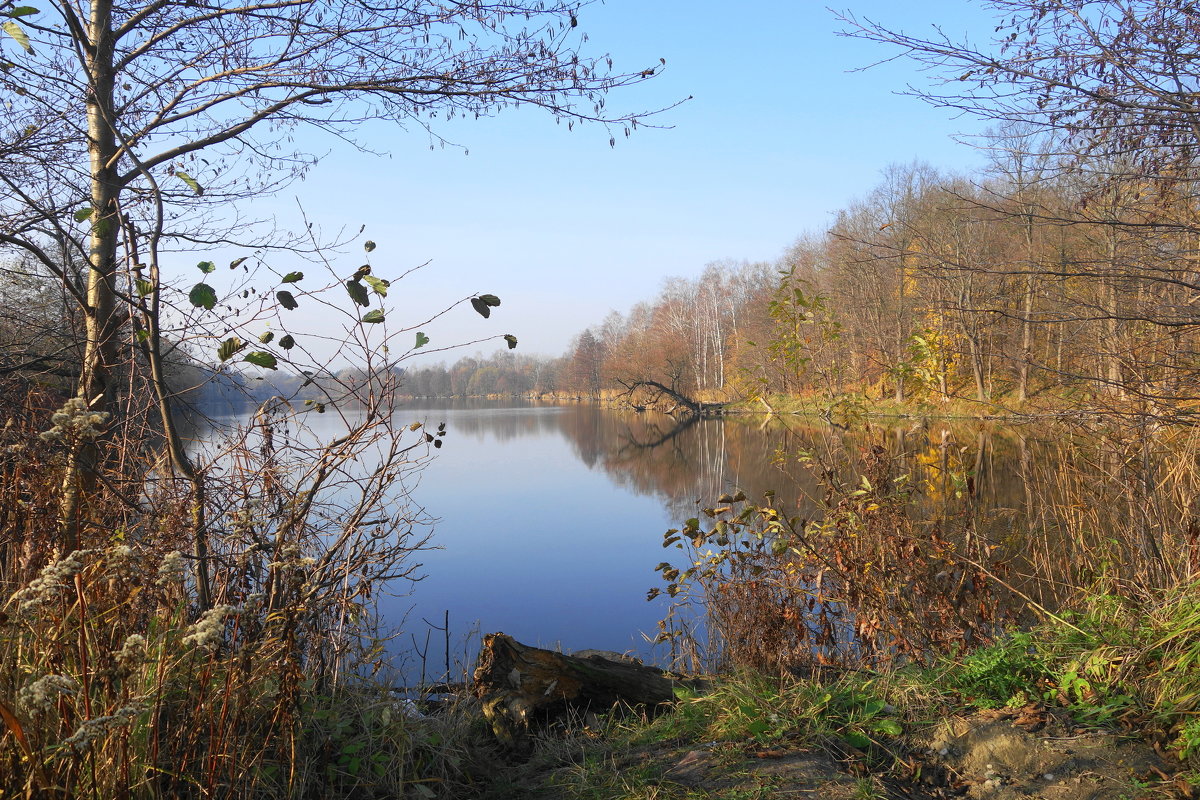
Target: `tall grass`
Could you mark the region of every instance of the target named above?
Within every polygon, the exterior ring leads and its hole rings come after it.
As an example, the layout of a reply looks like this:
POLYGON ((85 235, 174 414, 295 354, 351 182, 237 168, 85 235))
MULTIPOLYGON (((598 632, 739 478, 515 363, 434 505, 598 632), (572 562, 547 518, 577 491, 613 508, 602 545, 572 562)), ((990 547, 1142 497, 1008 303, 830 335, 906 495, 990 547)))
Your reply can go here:
MULTIPOLYGON (((1004 556, 979 536, 968 504, 958 516, 921 520, 911 512, 917 489, 878 444, 868 451, 855 482, 844 483, 833 468, 820 467, 827 489, 821 516, 803 519, 775 506, 773 495, 757 504, 741 493, 724 496, 681 529, 669 531, 664 542, 685 552, 679 568, 665 562, 658 566, 667 584, 665 591, 680 602, 702 610, 711 665, 740 667, 771 673, 804 670, 825 665, 878 667, 898 659, 921 662, 962 643, 987 643, 1007 625, 1019 623, 1024 610, 1003 576, 1009 568, 1004 556)), ((665 633, 665 638, 688 638, 679 629, 665 633)))
POLYGON ((412 555, 426 544, 420 519, 397 490, 407 472, 419 467, 429 442, 423 429, 391 430, 383 407, 346 416, 346 431, 332 442, 318 442, 285 403, 262 409, 253 422, 229 436, 205 472, 213 606, 198 606, 189 552, 190 488, 140 449, 143 432, 106 444, 113 455, 104 483, 90 490, 78 548, 65 552, 56 532, 64 446, 55 436, 42 436, 59 399, 39 391, 12 392, 3 401, 7 424, 0 433, 0 718, 0 798, 194 798, 458 797, 478 781, 471 717, 457 709, 427 717, 370 677, 383 659, 383 643, 372 625, 371 600, 388 581, 412 574, 412 555))
POLYGON ((1088 610, 1099 596, 1114 597, 1131 608, 1150 613, 1167 593, 1187 593, 1199 574, 1197 498, 1200 488, 1195 432, 1109 419, 1098 430, 1042 429, 1041 461, 1022 433, 1014 470, 1024 498, 1023 508, 989 510, 977 492, 988 469, 988 445, 981 433, 975 452, 922 440, 911 450, 913 439, 885 437, 861 447, 832 436, 823 451, 785 454, 784 468, 812 470, 823 490, 802 517, 766 498, 726 495, 664 539, 678 556, 659 565, 667 592, 702 617, 689 631, 679 623, 690 616, 679 609, 663 628, 680 653, 707 651, 711 662, 776 672, 827 664, 876 667, 895 662, 920 664, 994 643, 1000 635, 1048 620, 1060 623, 1074 610, 1088 610))

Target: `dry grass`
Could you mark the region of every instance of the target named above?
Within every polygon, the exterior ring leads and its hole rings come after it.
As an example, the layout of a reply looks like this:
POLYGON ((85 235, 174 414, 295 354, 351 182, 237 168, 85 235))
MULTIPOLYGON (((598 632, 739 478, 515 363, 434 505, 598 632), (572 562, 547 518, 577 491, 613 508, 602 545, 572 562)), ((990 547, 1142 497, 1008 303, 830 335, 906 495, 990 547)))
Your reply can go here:
POLYGON ((90 491, 78 548, 65 552, 57 535, 64 444, 40 436, 58 398, 9 386, 3 396, 7 423, 0 438, 0 798, 195 798, 457 797, 469 794, 487 750, 478 748, 470 714, 459 708, 426 718, 370 679, 383 648, 372 627, 371 598, 385 582, 410 573, 412 552, 425 544, 419 518, 398 499, 391 485, 420 464, 427 444, 423 431, 390 431, 381 410, 348 418, 347 432, 332 444, 315 441, 286 407, 267 411, 229 439, 206 473, 213 607, 199 607, 191 570, 188 485, 141 455, 142 433, 126 425, 112 435, 104 483, 90 491))
POLYGON ((1016 477, 1026 499, 1020 530, 987 510, 976 495, 975 470, 966 452, 932 460, 926 452, 895 452, 889 440, 850 452, 844 440, 831 436, 828 447, 800 455, 792 468, 812 470, 823 488, 818 514, 803 519, 775 506, 771 497, 757 503, 741 494, 725 496, 666 538, 682 555, 660 566, 666 588, 682 605, 663 626, 679 654, 706 654, 710 662, 776 673, 825 663, 877 667, 893 661, 921 663, 991 643, 1002 633, 1060 617, 1058 613, 1087 603, 1101 584, 1134 606, 1148 608, 1161 593, 1195 581, 1200 563, 1200 531, 1194 499, 1200 491, 1195 431, 1109 419, 1088 432, 1074 427, 1051 431, 1049 451, 1034 459, 1031 444, 1021 439, 1016 477))

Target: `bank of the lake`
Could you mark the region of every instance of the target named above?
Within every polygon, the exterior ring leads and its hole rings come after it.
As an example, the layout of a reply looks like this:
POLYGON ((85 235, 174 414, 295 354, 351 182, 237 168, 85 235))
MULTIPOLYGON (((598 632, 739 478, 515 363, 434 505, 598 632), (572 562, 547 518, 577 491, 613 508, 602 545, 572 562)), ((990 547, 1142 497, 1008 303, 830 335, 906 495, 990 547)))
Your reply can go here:
MULTIPOLYGON (((1059 420, 1100 419, 1118 413, 1151 415, 1163 413, 1163 409, 1142 407, 1129 399, 1075 391, 1059 393, 1045 393, 1022 400, 1011 394, 1000 394, 985 401, 962 396, 909 398, 898 400, 893 397, 848 393, 832 397, 817 393, 757 395, 730 395, 726 393, 704 392, 686 396, 688 400, 707 406, 709 414, 760 417, 779 415, 798 416, 845 425, 858 420, 920 419, 934 421, 1043 422, 1059 420)), ((413 402, 444 401, 528 402, 557 405, 578 405, 617 409, 650 410, 686 418, 690 412, 687 407, 668 398, 655 399, 622 391, 604 390, 595 395, 560 392, 516 394, 460 395, 450 397, 412 397, 413 402)))
POLYGON ((638 710, 578 718, 539 733, 532 755, 498 774, 480 795, 489 798, 545 797, 561 800, 744 799, 792 796, 840 799, 881 797, 936 798, 955 796, 1079 800, 1193 797, 1200 778, 1200 726, 1195 715, 1200 691, 1200 667, 1195 660, 1197 613, 1195 586, 1161 596, 1158 608, 1145 616, 1111 594, 1094 594, 1077 610, 1027 630, 1002 636, 994 645, 934 659, 924 666, 908 665, 882 670, 843 665, 780 676, 740 672, 716 677, 704 692, 679 691, 677 703, 655 715, 638 710))
MULTIPOLYGON (((1097 726, 1149 739, 1169 756, 1154 766, 1171 780, 1199 742, 1196 640, 1200 623, 1186 513, 1193 489, 1186 432, 1157 429, 1134 441, 977 421, 863 420, 846 429, 825 420, 778 414, 679 419, 650 411, 458 401, 400 407, 388 427, 446 431, 438 457, 388 488, 441 519, 433 530, 447 550, 413 551, 430 577, 398 600, 402 639, 354 642, 357 672, 318 682, 295 652, 295 618, 272 612, 259 595, 235 596, 202 614, 190 613, 183 541, 161 535, 113 535, 78 553, 51 554, 3 608, 5 772, 23 787, 50 786, 52 769, 85 782, 99 798, 114 784, 187 788, 203 778, 213 793, 257 797, 472 798, 521 797, 766 797, 784 790, 932 795, 953 789, 1015 791, 1061 768, 1033 758, 1027 773, 972 770, 970 730, 1006 739, 1015 753, 1047 750, 1021 723, 1096 746, 1097 758, 1127 758, 1090 730, 1097 726), (443 597, 464 604, 453 619, 480 613, 482 632, 505 629, 534 644, 623 651, 638 629, 623 608, 651 621, 680 602, 658 663, 681 660, 715 669, 714 687, 644 720, 603 710, 542 732, 533 759, 515 756, 491 738, 469 690, 437 703, 398 697, 387 648, 423 647, 441 679, 439 642, 414 621, 440 622, 443 597), (929 731, 985 710, 997 714, 945 739, 946 759, 929 731), (961 777, 945 786, 913 782, 913 772, 961 777), (442 579, 429 611, 410 610, 442 579), (90 756, 67 743, 98 736, 90 756), (166 751, 186 779, 163 775, 166 751)), ((259 452, 321 440, 338 416, 313 414, 241 435, 259 452)), ((14 498, 53 486, 54 461, 25 457, 11 477, 14 498)), ((1158 772, 1105 772, 1131 798, 1158 772)), ((302 586, 315 558, 271 562, 302 586)), ((24 455, 46 445, 31 426, 17 443, 24 455)), ((463 650, 454 677, 470 672, 471 654, 463 650)), ((289 474, 253 468, 249 478, 289 474)), ((346 469, 376 470, 366 457, 346 469)))
MULTIPOLYGON (((664 548, 663 534, 702 514, 724 494, 743 493, 753 502, 772 494, 774 507, 789 515, 816 521, 828 512, 830 479, 857 487, 880 447, 888 460, 888 480, 908 480, 905 498, 895 498, 899 513, 945 527, 966 514, 973 533, 1000 548, 991 560, 1007 569, 1026 568, 1029 555, 1043 554, 1052 568, 1089 569, 1088 540, 1112 557, 1121 550, 1107 544, 1142 506, 1127 490, 1145 481, 1118 474, 1144 464, 1151 476, 1168 472, 1158 456, 1136 462, 1089 439, 1033 422, 874 416, 874 408, 849 420, 777 410, 699 418, 578 402, 566 404, 510 399, 411 400, 396 410, 394 425, 446 423, 445 445, 403 491, 432 520, 433 549, 414 554, 424 578, 416 584, 398 583, 379 601, 385 626, 401 633, 387 645, 402 682, 459 677, 469 670, 481 634, 500 630, 532 644, 570 651, 585 648, 630 652, 652 663, 668 663, 671 643, 653 643, 671 606, 664 595, 646 603, 647 591, 666 587, 653 567, 666 559, 682 570, 688 564, 676 547, 664 548), (1075 498, 1059 483, 1065 475, 1097 497, 1083 520, 1075 498)), ((331 435, 318 426, 336 421, 330 416, 308 416, 313 436, 331 435)), ((1070 599, 1050 592, 1035 592, 1042 603, 1070 599)), ((1164 506, 1154 512, 1165 519, 1173 512, 1164 506)))

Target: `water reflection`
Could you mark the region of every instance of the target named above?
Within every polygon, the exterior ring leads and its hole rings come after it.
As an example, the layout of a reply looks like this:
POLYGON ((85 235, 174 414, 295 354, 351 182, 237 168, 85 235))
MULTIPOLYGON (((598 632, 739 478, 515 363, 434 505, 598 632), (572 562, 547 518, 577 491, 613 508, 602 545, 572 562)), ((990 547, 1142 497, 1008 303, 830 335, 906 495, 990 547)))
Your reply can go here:
POLYGON ((658 656, 641 634, 653 637, 666 606, 644 601, 646 590, 658 583, 652 567, 664 558, 661 535, 725 492, 740 488, 753 498, 774 490, 780 504, 811 518, 820 513, 832 482, 854 480, 860 454, 879 444, 898 456, 897 475, 909 472, 927 488, 919 494, 922 514, 946 513, 966 498, 1005 523, 1001 509, 1021 506, 1023 488, 1015 469, 996 469, 997 462, 1013 462, 1025 441, 1019 434, 980 425, 872 425, 850 433, 801 418, 732 417, 681 422, 666 415, 579 405, 553 406, 517 401, 503 406, 479 400, 412 404, 398 412, 397 420, 448 421, 447 445, 423 475, 414 497, 439 520, 434 540, 445 549, 424 558, 428 578, 391 611, 411 603, 410 621, 440 621, 448 608, 455 638, 476 618, 484 631, 503 630, 529 642, 574 649, 590 647, 658 656), (799 464, 802 453, 813 453, 814 465, 799 464))
MULTIPOLYGON (((933 525, 968 515, 975 535, 1010 561, 1011 583, 1046 603, 1056 602, 1054 581, 1030 583, 1030 576, 1053 570, 1116 570, 1188 533, 1180 526, 1179 499, 1196 496, 1180 477, 1171 491, 1150 492, 1146 486, 1164 487, 1161 452, 1127 452, 1094 439, 981 422, 874 422, 846 431, 806 418, 746 416, 680 421, 664 415, 581 405, 456 400, 413 402, 397 411, 396 424, 447 422, 446 445, 409 489, 413 499, 438 520, 433 541, 443 549, 421 555, 427 578, 414 587, 392 587, 403 596, 385 602, 381 610, 402 633, 392 646, 399 656, 423 648, 430 627, 450 613, 452 661, 469 664, 472 651, 461 643, 475 622, 485 632, 502 630, 530 643, 567 649, 595 648, 662 656, 647 643, 666 608, 662 600, 646 603, 645 592, 659 581, 652 567, 664 559, 661 535, 725 492, 741 489, 753 500, 775 491, 777 506, 803 518, 818 519, 838 486, 859 482, 865 459, 878 450, 890 456, 890 479, 913 487, 912 515, 933 525), (1089 563, 1099 548, 1109 563, 1089 563)), ((436 645, 425 671, 436 678, 445 656, 436 645)))

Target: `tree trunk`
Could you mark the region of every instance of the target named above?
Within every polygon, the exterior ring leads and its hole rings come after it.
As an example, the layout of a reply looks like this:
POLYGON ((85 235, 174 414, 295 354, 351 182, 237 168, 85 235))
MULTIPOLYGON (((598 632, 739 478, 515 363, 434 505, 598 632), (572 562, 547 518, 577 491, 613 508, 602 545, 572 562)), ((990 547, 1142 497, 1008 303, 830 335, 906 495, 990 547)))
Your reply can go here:
POLYGON ((727 403, 709 403, 693 400, 675 389, 654 380, 637 380, 632 382, 620 381, 626 389, 625 395, 630 395, 639 389, 648 389, 653 390, 655 394, 650 403, 656 402, 664 395, 670 397, 678 404, 685 406, 692 415, 699 416, 714 412, 719 413, 727 403))
POLYGON ((1029 396, 1029 379, 1030 365, 1032 358, 1032 315, 1034 286, 1032 273, 1025 275, 1025 285, 1022 312, 1020 361, 1018 375, 1018 402, 1023 403, 1027 401, 1029 396))
POLYGON ((486 635, 474 674, 473 693, 482 700, 483 710, 498 740, 509 746, 518 746, 533 723, 549 721, 571 710, 593 709, 606 711, 617 703, 655 706, 673 701, 675 681, 661 670, 634 662, 594 654, 584 657, 567 655, 521 644, 502 632, 486 635))
MULTIPOLYGON (((87 26, 89 44, 85 56, 91 91, 87 101, 91 206, 91 230, 85 327, 86 338, 77 395, 92 412, 110 412, 114 385, 111 374, 117 363, 117 338, 120 326, 115 293, 116 253, 120 226, 117 205, 119 189, 116 167, 117 141, 113 125, 114 70, 111 0, 97 0, 91 4, 87 26)), ((60 502, 60 535, 67 551, 75 549, 78 543, 82 499, 95 486, 99 457, 97 445, 91 439, 75 444, 67 458, 60 502)))

